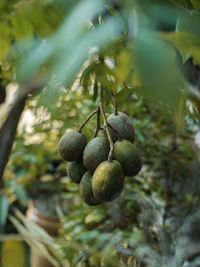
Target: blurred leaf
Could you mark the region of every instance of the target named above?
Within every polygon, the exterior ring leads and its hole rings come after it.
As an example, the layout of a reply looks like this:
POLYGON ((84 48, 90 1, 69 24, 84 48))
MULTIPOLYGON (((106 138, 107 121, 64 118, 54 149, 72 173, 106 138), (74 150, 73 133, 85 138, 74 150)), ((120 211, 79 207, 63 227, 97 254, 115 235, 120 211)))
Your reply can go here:
POLYGON ((89 0, 79 5, 53 36, 34 49, 25 60, 20 69, 21 79, 28 78, 45 63, 50 62, 48 76, 55 76, 57 80, 63 84, 71 85, 84 63, 87 59, 89 50, 94 47, 98 47, 100 49, 109 44, 116 39, 119 33, 118 25, 116 25, 113 19, 106 20, 105 22, 94 30, 90 31, 86 24, 91 17, 97 14, 101 5, 101 1, 94 1, 89 0))
POLYGON ((111 14, 119 21, 121 25, 123 30, 123 34, 126 35, 128 31, 127 26, 124 20, 121 15, 117 10, 112 7, 108 5, 105 5, 105 6, 108 10, 110 13, 111 14))
POLYGON ((11 180, 10 182, 10 186, 12 186, 14 194, 21 200, 25 202, 28 202, 28 198, 27 193, 23 187, 19 184, 16 183, 16 180, 11 180))
POLYGON ((9 37, 10 33, 9 25, 7 21, 2 21, 4 22, 0 22, 0 33, 1 31, 0 38, 0 60, 3 60, 6 56, 9 50, 10 41, 9 37))
POLYGON ((9 208, 9 204, 7 195, 5 193, 1 193, 0 196, 0 232, 3 232, 4 227, 6 223, 7 219, 8 212, 9 208))
POLYGON ((105 64, 100 62, 100 63, 94 65, 93 70, 93 72, 96 78, 96 81, 100 83, 102 85, 109 88, 110 90, 114 89, 113 90, 116 88, 113 88, 113 82, 112 77, 113 79, 113 73, 111 69, 105 64))
POLYGON ((200 9, 200 4, 199 0, 190 0, 193 5, 196 9, 200 9))
POLYGON ((11 18, 12 32, 13 35, 15 40, 19 40, 19 39, 23 38, 28 35, 33 35, 33 27, 29 21, 22 16, 24 15, 18 14, 18 16, 14 16, 11 18))
MULTIPOLYGON (((82 55, 77 51, 76 47, 87 30, 87 21, 93 17, 98 11, 102 5, 100 0, 95 2, 88 0, 83 3, 79 4, 67 18, 57 32, 51 37, 35 48, 22 65, 20 71, 20 76, 22 80, 26 77, 26 80, 31 75, 45 63, 54 57, 55 62, 53 63, 52 70, 53 73, 60 73, 62 80, 67 67, 70 71, 69 64, 70 66, 75 59, 75 63, 77 59, 82 55)), ((74 73, 73 68, 70 72, 74 73)), ((84 52, 84 48, 80 51, 84 52)), ((70 79, 71 77, 70 73, 69 75, 70 79)))
POLYGON ((189 33, 185 32, 173 32, 171 33, 165 33, 159 34, 160 36, 169 41, 177 48, 182 51, 191 56, 195 59, 199 66, 200 64, 200 39, 189 33))
POLYGON ((126 88, 123 89, 116 93, 115 98, 116 96, 116 101, 118 105, 119 106, 121 106, 125 101, 126 103, 126 101, 128 97, 129 96, 133 93, 132 92, 130 89, 126 88))
POLYGON ((124 247, 119 245, 118 247, 117 245, 117 251, 123 254, 124 255, 131 256, 135 256, 134 252, 130 249, 128 249, 124 247))
POLYGON ((95 79, 93 90, 93 99, 95 102, 98 96, 98 84, 96 80, 95 79))
POLYGON ((32 222, 26 217, 18 210, 16 210, 16 214, 18 218, 22 221, 25 226, 26 226, 27 230, 31 231, 34 235, 38 236, 38 238, 44 238, 45 240, 44 242, 47 244, 52 242, 53 240, 53 238, 42 228, 38 225, 33 222, 32 222))
POLYGON ((177 58, 176 53, 167 43, 160 39, 152 35, 144 35, 139 38, 134 54, 142 83, 143 93, 148 96, 155 101, 161 101, 163 108, 167 109, 167 105, 172 111, 176 113, 179 105, 180 98, 181 80, 181 74, 177 58))
POLYGON ((196 11, 185 11, 185 12, 181 14, 178 18, 176 27, 176 31, 179 32, 183 32, 181 31, 187 32, 192 34, 198 38, 200 38, 200 29, 199 24, 200 26, 200 12, 196 11))
MULTIPOLYGON (((185 11, 185 12, 181 14, 178 18, 176 27, 176 31, 179 32, 186 32, 191 34, 195 36, 191 36, 190 39, 193 39, 198 38, 200 41, 200 30, 198 25, 200 24, 200 12, 194 11, 185 11)), ((187 53, 183 50, 184 51, 180 51, 184 60, 184 62, 192 55, 191 52, 187 52, 187 53)))
POLYGON ((104 214, 99 212, 100 211, 95 210, 89 214, 85 217, 85 223, 87 224, 96 222, 100 222, 105 216, 104 214))
POLYGON ((97 61, 90 63, 83 71, 81 75, 80 82, 80 83, 84 88, 85 89, 86 89, 87 91, 88 87, 91 77, 90 77, 93 73, 93 69, 95 65, 96 65, 98 61, 97 61))
POLYGON ((9 218, 23 237, 26 242, 37 251, 37 253, 43 257, 44 257, 54 265, 52 266, 60 266, 58 262, 58 259, 59 261, 61 256, 62 258, 62 251, 61 251, 59 246, 55 243, 53 238, 48 235, 41 227, 31 222, 26 218, 18 211, 17 210, 17 215, 22 219, 26 226, 26 227, 19 221, 15 218, 13 216, 9 216, 9 218), (57 261, 50 253, 50 251, 56 254, 53 255, 57 256, 57 258, 57 261), (47 244, 48 248, 46 246, 47 244))
MULTIPOLYGON (((123 49, 117 56, 117 62, 114 71, 115 72, 116 86, 119 84, 123 84, 128 82, 130 77, 134 75, 133 68, 134 68, 134 64, 132 55, 132 51, 129 51, 129 49, 123 49)), ((136 80, 135 78, 134 76, 134 80, 136 80)))
POLYGON ((82 260, 84 259, 88 259, 89 258, 89 254, 86 252, 82 252, 80 253, 74 257, 73 262, 75 264, 76 264, 82 260))

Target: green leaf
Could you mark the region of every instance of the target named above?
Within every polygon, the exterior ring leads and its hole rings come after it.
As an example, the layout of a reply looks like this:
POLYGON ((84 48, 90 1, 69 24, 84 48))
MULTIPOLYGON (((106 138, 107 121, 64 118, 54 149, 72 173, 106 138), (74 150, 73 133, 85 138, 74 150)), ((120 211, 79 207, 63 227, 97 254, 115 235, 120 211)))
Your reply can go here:
POLYGON ((200 8, 200 1, 198 0, 190 0, 193 5, 195 8, 195 9, 199 10, 200 8))
POLYGON ((7 21, 5 22, 1 22, 0 25, 0 34, 1 32, 0 37, 0 60, 2 60, 6 57, 9 50, 10 42, 10 36, 9 38, 10 32, 10 28, 8 23, 7 21))
POLYGON ((9 204, 7 195, 3 193, 1 193, 0 196, 0 232, 3 232, 3 229, 6 223, 7 219, 8 212, 9 208, 9 204))
POLYGON ((88 259, 89 258, 89 254, 85 251, 80 253, 79 253, 74 257, 73 262, 75 264, 79 263, 80 261, 84 259, 88 259))
POLYGON ((115 9, 108 5, 105 5, 105 6, 108 10, 110 13, 111 14, 119 21, 123 29, 124 36, 125 35, 126 35, 128 31, 127 26, 124 20, 119 12, 115 9))
POLYGON ((104 89, 104 99, 105 107, 107 107, 110 103, 112 96, 110 88, 106 87, 104 89))
POLYGON ((162 38, 167 40, 172 43, 175 47, 181 51, 182 51, 194 58, 196 62, 200 65, 200 38, 198 38, 190 33, 186 32, 174 32, 170 33, 165 33, 159 34, 162 38))
POLYGON ((116 101, 119 107, 120 106, 125 102, 126 102, 126 101, 128 97, 132 92, 130 89, 126 88, 123 89, 118 92, 117 91, 116 97, 116 101))
POLYGON ((14 217, 13 216, 9 216, 10 221, 11 221, 18 231, 22 236, 27 243, 33 248, 35 249, 40 256, 45 258, 50 262, 51 262, 53 266, 59 267, 60 266, 57 260, 52 256, 47 247, 44 243, 46 239, 42 240, 42 236, 39 237, 34 235, 31 230, 32 229, 26 229, 22 223, 14 217))
POLYGON ((19 199, 25 202, 29 201, 28 200, 28 197, 26 192, 24 188, 19 184, 18 184, 14 181, 13 180, 12 184, 14 192, 19 199))
POLYGON ((98 94, 98 84, 96 80, 95 79, 93 90, 93 100, 96 101, 98 94))
POLYGON ((11 20, 12 29, 12 33, 14 37, 15 40, 19 40, 19 39, 23 38, 28 35, 33 35, 33 27, 28 20, 24 18, 21 14, 16 15, 18 16, 13 16, 11 20))
POLYGON ((183 13, 178 17, 176 28, 177 33, 178 32, 182 32, 182 31, 190 33, 194 35, 195 36, 200 38, 200 26, 199 28, 200 22, 200 12, 198 11, 187 11, 183 13))
POLYGON ((88 87, 90 80, 91 77, 90 77, 92 74, 94 66, 96 65, 98 61, 96 61, 91 63, 83 70, 83 71, 81 75, 80 82, 80 83, 83 87, 84 89, 88 89, 88 87))
POLYGON ((166 111, 166 107, 170 108, 171 111, 176 112, 179 105, 181 84, 182 80, 181 73, 177 56, 175 50, 168 44, 161 39, 149 34, 150 35, 146 35, 140 36, 134 54, 139 74, 142 84, 142 90, 145 95, 149 97, 153 100, 158 102, 166 111))
POLYGON ((96 82, 97 81, 102 85, 108 87, 111 91, 113 88, 113 80, 112 82, 113 73, 111 69, 103 63, 99 62, 101 63, 96 64, 93 69, 94 74, 96 78, 96 82))

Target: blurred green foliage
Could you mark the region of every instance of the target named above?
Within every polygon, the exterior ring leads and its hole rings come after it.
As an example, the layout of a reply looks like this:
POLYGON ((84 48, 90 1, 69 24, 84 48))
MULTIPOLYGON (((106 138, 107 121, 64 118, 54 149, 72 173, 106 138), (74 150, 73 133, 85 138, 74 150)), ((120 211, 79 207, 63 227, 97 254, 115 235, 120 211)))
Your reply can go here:
MULTIPOLYGON (((36 95, 30 95, 24 112, 29 112, 35 118, 30 130, 26 125, 19 128, 11 156, 4 175, 5 187, 0 193, 0 232, 8 234, 14 231, 14 225, 28 244, 37 246, 45 241, 52 255, 43 248, 47 257, 55 263, 51 256, 55 256, 58 265, 65 266, 66 262, 71 266, 114 266, 199 266, 199 195, 200 191, 199 178, 199 146, 197 140, 199 133, 199 104, 200 24, 199 1, 145 1, 67 1, 61 0, 47 1, 13 1, 0 2, 0 77, 5 85, 16 83, 20 85, 19 93, 30 79, 45 80, 45 88, 36 95), (144 165, 140 174, 136 177, 126 178, 125 189, 118 200, 94 208, 86 206, 80 199, 77 185, 72 184, 66 175, 66 163, 62 162, 58 155, 56 144, 67 128, 77 129, 90 112, 96 108, 100 85, 104 86, 104 92, 106 112, 110 114, 113 110, 111 103, 111 90, 115 94, 119 110, 126 112, 132 118, 135 128, 137 145, 141 153, 144 165), (55 195, 64 200, 64 205, 53 206, 52 215, 56 213, 56 207, 61 220, 60 238, 53 240, 31 224, 27 224, 25 219, 19 212, 6 224, 8 214, 14 215, 14 209, 18 208, 25 214, 29 199, 45 201, 55 195), (30 233, 38 240, 31 244, 30 233)), ((90 139, 95 132, 96 122, 94 117, 83 129, 90 139)))

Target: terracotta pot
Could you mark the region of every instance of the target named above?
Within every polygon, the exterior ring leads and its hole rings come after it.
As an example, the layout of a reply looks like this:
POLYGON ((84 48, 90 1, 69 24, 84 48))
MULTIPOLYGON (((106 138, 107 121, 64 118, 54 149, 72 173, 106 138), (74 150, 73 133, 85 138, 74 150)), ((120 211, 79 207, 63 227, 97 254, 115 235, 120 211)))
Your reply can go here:
MULTIPOLYGON (((59 219, 56 217, 45 215, 44 215, 34 208, 32 204, 31 204, 27 211, 27 218, 31 221, 38 225, 42 228, 50 235, 55 237, 58 233, 59 219)), ((34 249, 35 248, 31 248, 31 262, 30 267, 53 267, 53 265, 47 260, 39 255, 38 254, 34 249)))

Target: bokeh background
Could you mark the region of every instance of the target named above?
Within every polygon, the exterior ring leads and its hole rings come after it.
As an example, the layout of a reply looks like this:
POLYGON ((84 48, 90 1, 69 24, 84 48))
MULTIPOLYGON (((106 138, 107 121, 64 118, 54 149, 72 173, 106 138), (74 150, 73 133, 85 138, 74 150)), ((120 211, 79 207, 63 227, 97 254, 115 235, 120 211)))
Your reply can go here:
MULTIPOLYGON (((199 127, 200 97, 199 86, 200 68, 200 4, 198 0, 150 1, 119 1, 115 0, 95 1, 43 0, 1 0, 0 7, 0 180, 0 267, 50 266, 38 261, 38 254, 54 266, 94 266, 98 267, 135 266, 183 266, 200 267, 200 214, 199 210, 200 198, 200 165, 199 158, 200 136, 199 127), (66 163, 58 156, 57 145, 60 138, 68 128, 78 129, 87 116, 97 107, 99 99, 99 88, 104 85, 104 104, 107 115, 113 111, 111 92, 115 95, 119 110, 129 115, 135 127, 136 144, 142 156, 143 166, 139 175, 125 179, 124 191, 117 200, 95 207, 86 206, 80 198, 78 185, 72 183, 66 173, 66 163)), ((91 139, 96 129, 95 116, 85 127, 83 131, 91 139)))

